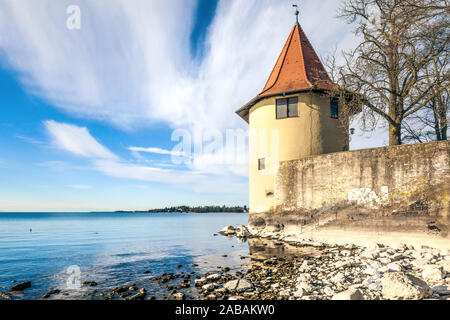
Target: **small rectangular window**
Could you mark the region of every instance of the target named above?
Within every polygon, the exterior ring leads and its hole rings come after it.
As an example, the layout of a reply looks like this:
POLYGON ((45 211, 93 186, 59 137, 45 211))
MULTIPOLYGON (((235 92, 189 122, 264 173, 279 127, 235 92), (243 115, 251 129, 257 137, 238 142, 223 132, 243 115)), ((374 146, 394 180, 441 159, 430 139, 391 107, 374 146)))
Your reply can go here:
POLYGON ((262 159, 258 159, 258 170, 264 170, 265 168, 265 158, 260 158, 262 159))
POLYGON ((338 119, 339 110, 339 106, 337 101, 333 100, 332 99, 330 107, 331 111, 331 118, 336 119, 338 119))
POLYGON ((283 119, 287 118, 287 99, 278 99, 276 102, 276 118, 279 119, 283 119))
POLYGON ((289 118, 294 117, 298 117, 298 97, 288 98, 288 116, 289 118))

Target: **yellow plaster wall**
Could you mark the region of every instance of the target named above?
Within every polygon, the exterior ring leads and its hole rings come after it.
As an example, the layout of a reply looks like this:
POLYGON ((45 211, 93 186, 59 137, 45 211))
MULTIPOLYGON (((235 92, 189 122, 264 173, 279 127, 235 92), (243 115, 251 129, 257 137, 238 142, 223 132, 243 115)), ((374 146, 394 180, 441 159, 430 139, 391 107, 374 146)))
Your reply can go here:
POLYGON ((312 92, 286 96, 287 98, 297 96, 299 100, 298 105, 299 118, 276 119, 276 99, 284 98, 281 96, 264 99, 251 108, 249 116, 250 135, 249 150, 249 177, 250 213, 268 212, 274 209, 274 197, 267 194, 274 191, 274 183, 279 161, 295 160, 314 155, 344 151, 345 146, 348 150, 348 135, 338 119, 330 118, 330 100, 327 96, 312 92), (266 159, 266 169, 258 171, 258 161, 261 157, 266 159))

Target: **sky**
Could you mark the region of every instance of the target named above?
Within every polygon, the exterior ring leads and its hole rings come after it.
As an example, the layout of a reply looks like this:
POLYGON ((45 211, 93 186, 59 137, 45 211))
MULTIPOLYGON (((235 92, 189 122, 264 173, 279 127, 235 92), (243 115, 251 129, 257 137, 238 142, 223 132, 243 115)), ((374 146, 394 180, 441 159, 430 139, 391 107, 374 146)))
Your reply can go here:
MULTIPOLYGON (((292 0, 150 0, 0 0, 0 211, 80 211, 139 210, 180 205, 248 205, 247 145, 239 142, 249 127, 234 112, 261 91, 295 22, 292 0)), ((301 1, 299 22, 321 58, 336 48, 338 52, 353 48, 357 42, 351 26, 335 17, 339 0, 301 1)), ((371 134, 362 134, 355 122, 356 134, 352 137, 351 150, 387 145, 385 128, 371 134)))

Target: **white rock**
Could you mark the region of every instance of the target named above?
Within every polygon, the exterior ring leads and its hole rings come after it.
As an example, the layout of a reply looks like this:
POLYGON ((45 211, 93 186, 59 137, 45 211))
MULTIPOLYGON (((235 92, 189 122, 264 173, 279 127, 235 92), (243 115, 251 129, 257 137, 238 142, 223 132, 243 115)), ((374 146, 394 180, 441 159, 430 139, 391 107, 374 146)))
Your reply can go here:
POLYGON ((228 300, 232 301, 239 300, 245 300, 245 298, 240 296, 231 296, 233 297, 229 297, 228 300))
POLYGON ((443 279, 444 277, 442 267, 430 266, 426 266, 428 267, 425 267, 422 273, 422 277, 426 280, 433 281, 438 281, 443 279))
POLYGON ((365 274, 370 276, 374 276, 374 275, 378 274, 379 270, 380 267, 377 267, 373 265, 369 265, 363 272, 365 274))
POLYGON ((207 284, 203 286, 202 285, 202 289, 203 291, 207 291, 209 292, 215 289, 218 286, 214 283, 209 283, 211 284, 207 284))
POLYGON ((312 285, 306 282, 301 282, 297 284, 296 287, 297 290, 302 290, 306 293, 309 293, 313 291, 314 289, 312 285))
POLYGON ((424 298, 428 296, 431 291, 427 284, 423 281, 415 277, 405 274, 401 272, 388 272, 383 275, 382 282, 382 294, 385 299, 394 300, 415 300, 424 298))
POLYGON ((180 292, 176 293, 172 296, 177 300, 185 300, 185 294, 180 292))
POLYGON ((194 280, 195 286, 203 286, 207 282, 206 278, 199 278, 201 279, 196 279, 194 280))
POLYGON ((362 257, 368 259, 376 259, 379 255, 381 250, 381 246, 380 245, 375 243, 367 247, 365 251, 361 254, 362 257))
POLYGON ((297 298, 302 298, 306 293, 306 292, 303 288, 299 288, 295 293, 294 291, 294 297, 297 298))
POLYGON ((236 288, 236 291, 240 293, 242 292, 251 291, 254 289, 253 285, 248 281, 244 279, 240 279, 238 284, 236 288))
POLYGON ((331 282, 335 284, 339 284, 341 283, 345 280, 345 276, 341 273, 339 273, 337 274, 330 279, 331 282))
POLYGON ((226 283, 225 283, 223 287, 231 292, 235 292, 233 291, 240 292, 244 292, 253 290, 253 286, 251 283, 244 279, 240 279, 236 280, 232 280, 226 283))
POLYGON ((332 296, 336 293, 329 287, 325 287, 324 292, 327 296, 332 296))
POLYGON ((381 288, 379 284, 375 282, 373 282, 368 285, 368 289, 371 291, 377 291, 381 289, 379 288, 381 288))
POLYGON ((339 269, 342 268, 350 267, 351 266, 351 262, 349 261, 339 261, 335 263, 335 268, 339 269))
POLYGON ((415 259, 411 261, 411 264, 416 267, 422 269, 426 266, 429 265, 429 261, 428 260, 420 259, 415 259))
POLYGON ((250 236, 251 234, 245 225, 241 225, 237 227, 235 231, 236 231, 236 236, 242 238, 246 238, 250 236))
POLYGON ((281 297, 286 298, 290 296, 291 294, 290 290, 288 289, 286 289, 281 291, 280 290, 279 294, 281 297))
POLYGON ((364 299, 362 293, 357 289, 349 289, 347 290, 334 295, 331 299, 332 300, 362 300, 364 299))
POLYGON ((440 264, 445 272, 450 273, 450 261, 448 260, 442 260, 440 263, 440 264))
POLYGON ((310 263, 306 260, 305 259, 299 269, 300 272, 308 272, 311 268, 310 263))
POLYGON ((221 278, 220 274, 212 274, 206 277, 208 278, 205 278, 209 281, 216 281, 220 279, 221 278))
POLYGON ((303 273, 305 274, 301 274, 297 279, 297 282, 307 282, 311 280, 311 275, 307 273, 303 273))
POLYGON ((232 280, 228 282, 223 285, 223 287, 231 292, 234 292, 235 291, 238 284, 239 280, 232 280))
POLYGON ((400 263, 394 262, 389 264, 388 263, 387 269, 391 271, 398 272, 402 271, 403 268, 402 267, 400 263))

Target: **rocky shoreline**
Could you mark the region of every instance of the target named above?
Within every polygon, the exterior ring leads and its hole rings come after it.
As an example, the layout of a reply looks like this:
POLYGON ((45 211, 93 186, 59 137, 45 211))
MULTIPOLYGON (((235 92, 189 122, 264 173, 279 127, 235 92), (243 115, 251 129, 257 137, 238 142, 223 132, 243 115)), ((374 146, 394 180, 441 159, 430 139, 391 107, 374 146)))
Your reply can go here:
POLYGON ((314 248, 314 254, 301 257, 292 256, 284 258, 274 257, 267 259, 259 259, 255 256, 249 266, 249 270, 245 276, 253 285, 253 289, 239 296, 248 299, 330 300, 380 300, 384 299, 395 300, 417 300, 421 299, 438 300, 450 300, 450 250, 440 250, 424 246, 417 248, 403 244, 396 247, 391 247, 376 243, 370 245, 366 247, 349 244, 342 246, 316 242, 306 239, 287 240, 282 236, 274 234, 264 236, 252 234, 245 226, 234 227, 228 226, 220 232, 225 235, 261 239, 270 239, 280 246, 291 246, 303 248, 314 248))
MULTIPOLYGON (((250 256, 240 256, 245 265, 238 270, 231 270, 227 267, 218 266, 215 272, 203 273, 182 271, 183 266, 179 265, 180 272, 149 277, 146 281, 165 289, 166 294, 156 295, 145 288, 145 283, 132 283, 109 289, 98 289, 96 281, 84 281, 82 284, 87 293, 81 299, 122 300, 190 300, 194 299, 217 300, 380 300, 388 299, 415 300, 425 299, 436 300, 450 300, 450 250, 439 250, 423 246, 419 248, 406 245, 391 247, 375 243, 366 247, 349 244, 343 246, 316 242, 306 239, 286 239, 281 236, 273 235, 257 236, 244 226, 233 227, 228 225, 218 233, 228 237, 237 237, 239 241, 249 241, 250 256)), ((16 295, 31 287, 32 283, 29 281, 13 285, 7 292, 0 292, 0 299, 13 300, 16 295)), ((55 288, 47 291, 41 299, 68 299, 70 294, 67 290, 55 288)), ((198 266, 193 263, 192 268, 198 266)))

